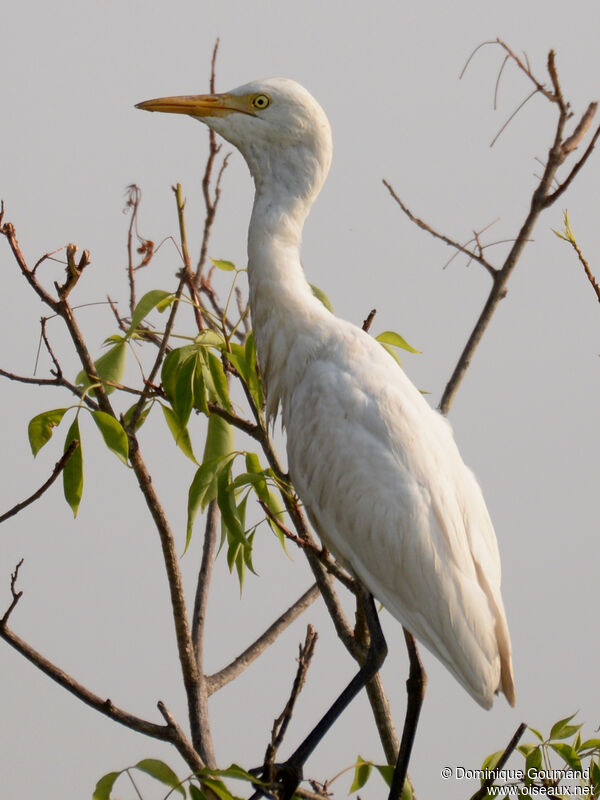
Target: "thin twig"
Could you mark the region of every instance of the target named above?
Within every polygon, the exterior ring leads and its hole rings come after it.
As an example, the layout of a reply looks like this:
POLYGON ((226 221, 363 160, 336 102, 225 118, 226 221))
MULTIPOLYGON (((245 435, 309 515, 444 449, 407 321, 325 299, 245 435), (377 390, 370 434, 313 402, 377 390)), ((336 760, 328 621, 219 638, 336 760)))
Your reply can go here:
MULTIPOLYGON (((217 175, 213 196, 211 197, 211 186, 212 172, 215 159, 221 149, 221 145, 217 143, 214 131, 209 128, 209 152, 202 181, 202 189, 205 206, 205 216, 200 254, 195 275, 195 281, 197 285, 201 285, 203 276, 202 275, 207 260, 208 244, 221 193, 221 181, 229 159, 229 152, 224 158, 217 175)), ((220 41, 217 37, 213 50, 211 64, 211 73, 209 85, 211 94, 215 93, 216 60, 220 41)))
POLYGON ((307 627, 306 636, 304 644, 299 646, 298 666, 289 698, 282 712, 274 721, 271 734, 271 740, 267 748, 264 760, 265 780, 268 784, 271 780, 270 771, 273 766, 277 752, 282 743, 293 714, 295 705, 305 683, 306 677, 314 652, 318 635, 310 623, 307 627))
POLYGON ((416 225, 430 234, 435 238, 439 239, 456 250, 465 254, 471 259, 476 261, 486 268, 487 271, 494 277, 496 270, 482 255, 479 255, 456 241, 436 231, 428 224, 421 219, 415 216, 398 196, 389 182, 384 178, 382 182, 389 192, 392 197, 398 204, 407 217, 416 225))
POLYGON ((185 201, 183 198, 181 184, 177 184, 173 189, 176 197, 181 246, 184 264, 183 273, 188 290, 192 300, 195 318, 198 331, 203 331, 206 327, 203 320, 201 306, 194 273, 192 269, 191 260, 188 249, 185 219, 185 201))
POLYGON ((554 203, 569 187, 572 182, 591 154, 597 142, 600 135, 600 125, 596 130, 586 150, 581 158, 574 166, 567 177, 558 187, 553 193, 547 196, 544 202, 544 206, 547 207, 554 203))
POLYGON ((304 550, 309 549, 317 556, 327 571, 331 574, 350 591, 354 593, 356 590, 356 585, 354 579, 335 562, 331 558, 328 551, 321 546, 313 539, 306 539, 293 533, 289 528, 284 525, 281 521, 263 501, 259 498, 258 503, 272 523, 276 526, 286 538, 293 542, 299 547, 304 550))
POLYGON ((205 675, 204 666, 204 636, 211 577, 215 557, 217 549, 219 512, 217 501, 213 500, 209 505, 206 520, 201 564, 198 576, 192 622, 192 643, 195 655, 198 673, 198 686, 195 710, 201 732, 205 759, 209 767, 216 768, 217 765, 211 733, 208 700, 211 690, 210 679, 205 675))
POLYGON ((367 316, 363 322, 362 327, 362 331, 368 332, 370 328, 374 318, 376 314, 376 309, 372 309, 367 316))
POLYGON ((58 684, 86 704, 115 721, 146 736, 173 743, 192 770, 202 769, 205 765, 186 738, 180 728, 170 721, 167 725, 159 725, 132 714, 115 705, 110 699, 101 697, 94 693, 37 651, 10 629, 7 624, 9 616, 22 595, 21 591, 17 592, 15 586, 21 561, 11 576, 11 592, 14 599, 0 622, 0 636, 18 652, 58 684))
POLYGON ((22 557, 15 567, 14 571, 11 574, 11 579, 10 586, 12 599, 11 603, 0 621, 0 632, 5 628, 12 613, 23 594, 23 591, 16 591, 16 582, 18 578, 19 571, 24 561, 22 557))
MULTIPOLYGON (((494 767, 494 773, 499 775, 509 758, 516 748, 523 734, 527 727, 526 723, 521 723, 518 727, 508 744, 504 752, 494 767)), ((472 796, 470 800, 483 800, 483 798, 488 796, 488 791, 494 784, 495 778, 492 776, 485 781, 477 792, 472 796)))
POLYGON ((314 584, 291 606, 257 639, 227 666, 207 678, 209 694, 216 692, 233 680, 255 661, 319 596, 319 588, 314 584))
POLYGON ((37 491, 25 500, 18 503, 11 509, 0 516, 0 523, 14 516, 22 510, 40 498, 55 481, 60 474, 78 446, 79 446, 79 441, 75 439, 69 445, 67 449, 56 464, 50 476, 37 491))

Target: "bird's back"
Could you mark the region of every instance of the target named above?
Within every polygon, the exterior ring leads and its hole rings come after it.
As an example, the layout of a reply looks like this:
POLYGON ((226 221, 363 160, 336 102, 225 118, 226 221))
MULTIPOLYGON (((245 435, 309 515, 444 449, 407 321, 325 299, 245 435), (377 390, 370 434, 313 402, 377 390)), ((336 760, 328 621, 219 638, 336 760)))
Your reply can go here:
POLYGON ((432 410, 402 370, 374 340, 354 326, 332 317, 331 335, 307 363, 293 390, 283 400, 283 415, 287 432, 289 467, 296 489, 325 545, 368 587, 390 612, 447 666, 469 693, 485 708, 492 706, 494 692, 500 690, 514 703, 510 642, 500 590, 500 561, 493 527, 477 480, 463 463, 446 420, 432 410))

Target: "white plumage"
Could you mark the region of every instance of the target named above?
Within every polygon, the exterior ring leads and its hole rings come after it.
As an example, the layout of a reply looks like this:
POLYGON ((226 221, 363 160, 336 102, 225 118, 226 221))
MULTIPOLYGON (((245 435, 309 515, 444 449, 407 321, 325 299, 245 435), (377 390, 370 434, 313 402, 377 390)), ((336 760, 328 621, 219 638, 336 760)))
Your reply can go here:
POLYGON ((515 701, 509 634, 500 589, 500 560, 493 527, 478 482, 462 461, 447 421, 430 407, 401 369, 374 339, 355 326, 330 314, 313 294, 301 267, 300 244, 304 220, 329 171, 332 151, 330 127, 322 108, 301 85, 281 78, 253 82, 226 94, 157 99, 138 105, 143 109, 187 113, 203 121, 242 151, 254 179, 256 191, 248 238, 250 301, 259 362, 266 388, 268 417, 273 418, 280 406, 287 435, 288 464, 293 482, 323 543, 411 633, 440 659, 477 702, 489 709, 496 691, 503 691, 512 706, 515 701))

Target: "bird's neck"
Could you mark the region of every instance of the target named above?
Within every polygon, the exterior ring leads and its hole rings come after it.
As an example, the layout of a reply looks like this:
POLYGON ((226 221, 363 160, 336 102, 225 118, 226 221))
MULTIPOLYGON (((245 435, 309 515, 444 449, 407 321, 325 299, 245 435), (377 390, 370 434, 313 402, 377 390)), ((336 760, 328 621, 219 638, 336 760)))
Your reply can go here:
POLYGON ((312 192, 306 197, 286 193, 280 186, 274 187, 258 182, 248 237, 248 274, 253 328, 257 347, 258 359, 267 395, 267 416, 273 418, 281 403, 285 420, 289 389, 297 384, 307 364, 322 344, 322 331, 330 314, 314 296, 302 269, 300 258, 300 248, 303 225, 313 200, 312 192))

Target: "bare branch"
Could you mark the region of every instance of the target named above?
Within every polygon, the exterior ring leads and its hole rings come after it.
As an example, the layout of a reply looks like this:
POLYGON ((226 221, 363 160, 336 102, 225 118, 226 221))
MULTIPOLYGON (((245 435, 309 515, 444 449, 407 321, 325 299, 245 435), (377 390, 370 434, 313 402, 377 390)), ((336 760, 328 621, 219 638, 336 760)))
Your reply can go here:
POLYGON ((538 90, 534 89, 530 94, 526 96, 522 102, 520 103, 503 124, 495 136, 490 143, 490 147, 494 146, 504 131, 512 121, 533 96, 537 94, 538 90))
POLYGON ((217 501, 213 500, 209 503, 206 521, 201 565, 198 576, 192 622, 192 643, 195 655, 198 673, 198 686, 196 704, 197 725, 200 729, 204 750, 204 756, 209 767, 217 767, 210 727, 210 720, 208 704, 208 698, 211 692, 211 684, 204 671, 204 637, 206 617, 212 571, 217 548, 219 511, 217 501))
MULTIPOLYGON (((226 154, 217 175, 213 196, 211 197, 211 188, 212 172, 215 159, 221 149, 221 145, 217 143, 214 131, 209 128, 209 152, 202 181, 202 188, 205 207, 205 217, 200 254, 194 279, 199 286, 202 282, 202 273, 206 264, 209 238, 220 198, 222 177, 227 165, 230 153, 226 154)), ((210 89, 212 95, 215 91, 215 80, 216 60, 220 41, 217 37, 213 50, 211 64, 210 89)))
POLYGON ((476 261, 486 268, 486 270, 494 277, 497 270, 481 255, 474 252, 463 245, 438 232, 425 222, 413 214, 398 196, 391 185, 387 180, 383 179, 382 182, 388 190, 390 194, 410 220, 419 227, 429 233, 435 238, 439 239, 456 250, 465 254, 471 259, 476 261))
POLYGON ((257 639, 227 666, 207 678, 210 695, 222 688, 236 678, 258 658, 319 596, 318 585, 314 584, 291 606, 257 639))
MULTIPOLYGON (((506 763, 516 748, 523 734, 527 727, 526 723, 521 723, 515 732, 502 755, 496 764, 493 770, 494 774, 499 774, 506 763)), ((484 782, 480 788, 471 798, 471 800, 482 800, 489 795, 488 790, 494 783, 495 779, 492 775, 484 782)))
POLYGON ((554 203, 567 189, 586 162, 591 154, 597 142, 600 135, 600 125, 596 130, 588 146, 581 159, 574 166, 568 176, 558 187, 553 193, 547 196, 544 202, 544 206, 547 207, 554 203))
MULTIPOLYGON (((439 408, 442 413, 447 414, 459 385, 469 366, 474 353, 500 301, 506 294, 508 280, 527 242, 531 241, 531 233, 541 212, 553 203, 569 186, 590 155, 600 134, 600 127, 595 133, 583 156, 572 169, 567 178, 552 192, 558 169, 570 153, 579 145, 589 128, 597 107, 597 103, 590 103, 570 137, 564 138, 565 125, 570 116, 569 104, 565 101, 560 84, 553 50, 548 54, 548 70, 554 91, 549 91, 532 74, 528 63, 524 64, 514 52, 499 38, 495 43, 501 46, 507 54, 535 85, 534 93, 540 92, 551 102, 558 106, 559 112, 552 145, 549 150, 543 173, 532 195, 529 211, 501 268, 495 268, 482 255, 484 248, 476 235, 475 240, 479 252, 474 252, 432 229, 429 225, 413 215, 395 193, 388 182, 383 181, 390 193, 411 221, 432 235, 479 262, 487 269, 493 279, 493 285, 483 309, 472 331, 443 394, 439 408)), ((481 46, 495 42, 485 42, 473 51, 464 69, 481 46)))
POLYGON ((185 220, 185 201, 183 198, 181 184, 177 184, 173 189, 176 196, 181 245, 184 265, 183 270, 183 274, 185 282, 193 302, 194 313, 197 327, 199 331, 205 330, 205 325, 202 317, 201 306, 188 248, 185 220))
POLYGON ((0 233, 6 237, 19 267, 23 275, 40 299, 48 305, 55 313, 59 313, 59 303, 41 286, 28 266, 18 243, 14 226, 12 223, 8 222, 3 224, 0 229, 0 233))
POLYGON ((312 626, 308 625, 304 644, 299 647, 298 667, 289 698, 281 714, 275 720, 272 728, 271 739, 265 754, 264 765, 266 781, 271 781, 270 772, 275 760, 276 753, 282 743, 289 725, 297 699, 305 683, 307 672, 313 656, 318 635, 312 626))
POLYGON ((372 309, 367 316, 363 322, 362 327, 362 331, 368 332, 371 326, 373 320, 376 314, 376 309, 372 309))
POLYGON ((12 598, 11 603, 0 621, 0 633, 7 624, 11 614, 21 597, 22 597, 23 591, 16 591, 16 581, 17 581, 20 568, 24 562, 24 558, 21 558, 11 575, 11 580, 10 585, 12 598))
POLYGON ((0 523, 14 516, 29 505, 38 500, 55 481, 60 474, 71 457, 79 445, 79 440, 73 440, 63 455, 56 464, 50 476, 40 488, 33 494, 25 500, 17 504, 11 509, 0 516, 0 523))
MULTIPOLYGON (((22 595, 15 587, 21 560, 11 577, 11 590, 13 597, 12 603, 0 622, 0 638, 2 638, 37 668, 84 703, 117 722, 139 733, 174 744, 192 770, 202 769, 205 765, 195 752, 177 724, 170 718, 167 725, 160 725, 136 716, 115 705, 110 699, 101 697, 94 693, 37 651, 6 626, 11 612, 22 595)), ((165 707, 160 704, 161 712, 165 716, 165 707)))

